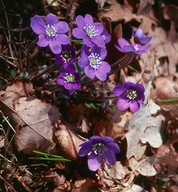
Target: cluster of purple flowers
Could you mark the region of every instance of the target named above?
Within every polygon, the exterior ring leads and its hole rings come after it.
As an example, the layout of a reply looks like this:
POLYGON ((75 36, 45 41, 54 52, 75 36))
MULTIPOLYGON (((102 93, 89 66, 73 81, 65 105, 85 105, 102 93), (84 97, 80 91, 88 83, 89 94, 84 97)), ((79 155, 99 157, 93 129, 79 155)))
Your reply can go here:
POLYGON ((123 38, 119 38, 118 41, 119 46, 116 46, 116 47, 119 51, 124 53, 133 52, 134 54, 138 54, 139 55, 144 53, 149 49, 151 45, 149 44, 147 44, 151 41, 151 37, 149 37, 145 35, 144 34, 143 30, 139 28, 137 31, 135 31, 133 30, 132 34, 134 39, 134 43, 136 44, 130 44, 127 40, 123 38))
MULTIPOLYGON (((46 16, 45 21, 41 16, 35 15, 31 22, 31 28, 38 36, 38 40, 37 44, 41 47, 49 47, 56 59, 55 63, 60 66, 59 76, 57 79, 57 84, 72 92, 81 88, 81 70, 90 79, 96 78, 101 81, 105 81, 109 72, 111 71, 110 65, 105 60, 107 53, 106 44, 111 41, 111 35, 106 30, 101 22, 94 22, 91 15, 87 14, 84 17, 80 15, 76 17, 76 28, 72 29, 72 36, 81 41, 82 40, 84 45, 81 47, 80 56, 78 59, 76 58, 75 49, 70 43, 71 41, 67 35, 69 28, 68 24, 64 21, 58 21, 58 17, 50 13, 46 16)), ((120 149, 111 137, 105 137, 93 136, 87 141, 81 144, 81 148, 79 152, 79 157, 88 156, 88 166, 90 170, 95 171, 100 167, 103 162, 113 166, 116 161, 115 153, 120 153, 120 149)), ((144 101, 145 98, 143 85, 130 82, 126 82, 122 85, 117 85, 113 90, 114 95, 118 97, 117 106, 120 110, 125 110, 129 109, 133 112, 137 112, 144 101)), ((114 45, 119 51, 125 53, 132 52, 139 55, 145 53, 150 47, 151 37, 145 35, 142 29, 138 28, 135 32, 134 29, 132 33, 134 44, 130 44, 126 39, 122 38, 118 39, 118 45, 114 45)))
MULTIPOLYGON (((77 90, 81 87, 80 82, 81 76, 76 71, 75 63, 76 59, 75 50, 73 46, 69 44, 70 40, 66 34, 68 32, 69 28, 68 24, 64 21, 58 22, 57 16, 50 13, 46 17, 45 23, 41 17, 37 15, 32 19, 31 23, 31 27, 35 33, 39 35, 39 39, 37 44, 42 47, 45 47, 49 45, 50 49, 55 55, 56 60, 56 64, 61 65, 61 67, 57 81, 58 84, 64 86, 65 89, 71 90, 77 90)), ((91 79, 95 77, 104 82, 107 78, 107 73, 109 73, 111 69, 109 64, 105 61, 103 61, 107 55, 107 51, 105 47, 106 43, 110 42, 111 36, 105 29, 101 22, 94 22, 92 16, 86 13, 85 17, 80 16, 80 15, 76 17, 76 23, 77 27, 72 30, 72 33, 75 38, 83 40, 84 44, 81 50, 81 56, 78 61, 78 65, 80 68, 84 68, 85 75, 91 79)))

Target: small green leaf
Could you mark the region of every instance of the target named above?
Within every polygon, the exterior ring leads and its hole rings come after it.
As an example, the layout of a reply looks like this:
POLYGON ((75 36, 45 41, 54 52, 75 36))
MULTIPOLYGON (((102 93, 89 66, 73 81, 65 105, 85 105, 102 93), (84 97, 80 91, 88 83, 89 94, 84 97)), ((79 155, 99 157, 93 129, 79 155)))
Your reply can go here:
POLYGON ((168 99, 158 99, 155 101, 162 103, 168 104, 178 102, 178 98, 170 98, 168 99))
POLYGON ((28 72, 22 72, 19 76, 19 77, 24 78, 28 76, 29 75, 28 72))
POLYGON ((62 156, 55 155, 42 152, 34 150, 32 151, 37 154, 44 156, 42 157, 31 157, 28 159, 40 160, 55 161, 62 161, 69 162, 72 160, 67 159, 62 156))
POLYGON ((133 71, 138 72, 136 73, 140 72, 133 67, 129 65, 128 64, 128 68, 132 70, 133 71))
POLYGON ((90 103, 90 105, 89 103, 90 107, 96 110, 97 110, 97 108, 94 103, 90 103))
POLYGON ((11 70, 10 73, 11 77, 13 78, 17 77, 15 76, 17 75, 15 70, 11 70))
POLYGON ((84 44, 83 40, 81 40, 71 39, 71 41, 77 44, 79 44, 83 45, 84 44))

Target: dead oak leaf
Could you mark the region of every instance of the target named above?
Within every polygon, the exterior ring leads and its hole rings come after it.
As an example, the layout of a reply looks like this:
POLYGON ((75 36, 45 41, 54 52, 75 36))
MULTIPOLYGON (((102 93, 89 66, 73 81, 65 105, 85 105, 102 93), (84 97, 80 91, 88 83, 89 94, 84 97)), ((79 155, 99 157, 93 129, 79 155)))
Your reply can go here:
POLYGON ((124 178, 126 174, 126 170, 123 166, 119 161, 115 161, 117 162, 111 167, 110 167, 106 164, 104 164, 105 166, 104 170, 106 171, 106 174, 108 174, 108 177, 120 180, 124 178))
POLYGON ((79 149, 80 144, 84 142, 85 140, 81 137, 76 134, 71 128, 70 129, 68 124, 68 126, 64 124, 60 123, 56 123, 55 128, 55 135, 60 148, 61 153, 62 153, 68 158, 74 160, 78 159, 78 155, 79 149))
POLYGON ((95 0, 96 2, 97 3, 98 3, 99 8, 102 9, 103 8, 105 3, 107 3, 111 4, 111 0, 95 0))
POLYGON ((151 158, 148 158, 142 159, 139 161, 137 161, 133 156, 130 160, 129 158, 129 164, 130 168, 134 171, 138 171, 141 175, 146 176, 153 176, 157 174, 157 172, 153 165, 151 161, 151 158))
POLYGON ((6 89, 6 91, 10 92, 14 92, 19 93, 20 96, 26 96, 30 95, 34 93, 34 91, 32 83, 31 83, 26 80, 15 79, 12 84, 13 85, 9 85, 6 89))
POLYGON ((151 110, 157 107, 157 105, 153 102, 149 102, 146 106, 142 105, 141 110, 134 114, 133 119, 128 122, 127 127, 128 132, 126 134, 127 144, 128 144, 127 148, 127 152, 126 154, 128 159, 134 156, 137 160, 141 159, 145 151, 146 147, 146 142, 147 142, 153 147, 157 147, 161 146, 162 142, 162 140, 160 134, 160 129, 162 125, 164 118, 162 115, 153 116, 151 110))
POLYGON ((60 115, 58 108, 53 105, 49 103, 42 102, 42 101, 34 97, 20 97, 20 93, 9 91, 3 94, 0 101, 0 107, 4 115, 8 116, 11 121, 12 126, 15 130, 15 141, 18 151, 22 151, 29 155, 34 155, 31 150, 37 150, 45 152, 50 152, 54 145, 55 145, 52 138, 53 136, 53 126, 54 122, 59 121, 60 115))
POLYGON ((16 128, 15 141, 18 151, 23 151, 25 154, 32 155, 32 150, 37 150, 46 152, 50 152, 50 151, 54 146, 55 145, 53 141, 53 128, 54 122, 58 121, 60 117, 60 114, 57 108, 51 104, 43 102, 39 99, 30 97, 30 98, 23 97, 18 100, 14 103, 14 110, 17 114, 24 124, 22 125, 23 124, 16 125, 16 128))
POLYGON ((101 11, 100 12, 103 17, 107 17, 111 18, 112 21, 116 21, 122 19, 124 19, 125 22, 128 22, 134 19, 138 21, 139 22, 141 22, 141 19, 136 14, 132 13, 131 7, 127 5, 123 5, 119 4, 116 0, 113 0, 111 5, 110 9, 104 9, 101 11))

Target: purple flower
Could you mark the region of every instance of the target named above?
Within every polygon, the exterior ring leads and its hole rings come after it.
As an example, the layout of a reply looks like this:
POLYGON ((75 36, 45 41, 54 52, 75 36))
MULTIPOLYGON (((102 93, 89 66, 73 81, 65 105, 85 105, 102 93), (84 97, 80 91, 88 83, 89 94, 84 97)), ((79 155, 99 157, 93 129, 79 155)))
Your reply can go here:
POLYGON ((137 44, 130 44, 127 40, 123 38, 119 38, 118 42, 119 46, 119 47, 115 45, 117 49, 121 52, 125 53, 130 52, 132 52, 139 55, 144 53, 149 49, 151 45, 141 46, 143 45, 137 44))
POLYGON ((104 136, 104 137, 97 136, 93 136, 87 141, 86 141, 80 145, 81 147, 79 151, 79 155, 80 157, 87 156, 89 153, 88 160, 88 168, 92 171, 96 171, 100 166, 102 162, 105 162, 110 165, 114 165, 116 161, 116 158, 115 153, 120 153, 120 149, 118 145, 116 144, 112 138, 104 136))
POLYGON ((75 51, 74 47, 68 44, 69 45, 62 45, 62 52, 59 54, 55 55, 56 59, 55 63, 61 65, 63 65, 65 69, 68 65, 69 65, 74 63, 76 58, 75 51))
POLYGON ((105 43, 106 44, 110 42, 111 40, 111 36, 105 28, 104 29, 101 35, 101 36, 103 39, 105 43))
POLYGON ((65 69, 66 68, 61 68, 60 72, 60 76, 58 77, 57 82, 58 84, 64 86, 65 89, 72 90, 76 90, 80 89, 81 86, 80 81, 80 74, 75 72, 75 66, 71 64, 72 65, 67 65, 69 66, 65 69))
POLYGON ((69 44, 69 37, 66 35, 64 34, 68 32, 69 28, 67 23, 63 21, 58 22, 58 17, 50 13, 46 16, 46 20, 44 23, 44 21, 41 17, 37 15, 32 19, 31 24, 30 24, 32 29, 35 33, 39 35, 39 39, 37 43, 40 47, 45 47, 49 45, 49 46, 51 50, 54 54, 58 54, 61 53, 61 44, 64 45, 69 44))
POLYGON ((72 31, 73 36, 78 39, 82 39, 87 46, 90 47, 94 47, 92 46, 97 45, 99 47, 105 47, 105 43, 101 35, 104 29, 104 26, 99 22, 95 22, 94 24, 92 16, 88 14, 86 14, 85 17, 83 17, 80 15, 76 17, 76 20, 77 28, 74 28, 72 31))
POLYGON ((129 108, 133 112, 137 112, 139 110, 140 106, 144 101, 145 98, 144 93, 145 90, 142 84, 135 84, 131 82, 126 82, 122 85, 117 85, 113 90, 114 95, 118 96, 119 98, 119 100, 117 102, 117 107, 121 110, 125 110, 129 108))
POLYGON ((138 28, 136 31, 133 30, 132 34, 134 38, 134 42, 138 44, 145 45, 149 43, 151 40, 153 38, 145 35, 144 34, 142 29, 138 28))
POLYGON ((91 52, 89 52, 88 47, 84 45, 82 48, 81 52, 81 56, 78 61, 79 66, 82 68, 84 68, 84 71, 86 75, 87 76, 91 79, 92 79, 96 76, 99 80, 104 81, 105 81, 107 77, 107 73, 110 72, 111 69, 109 64, 106 62, 102 60, 105 59, 105 58, 107 54, 107 50, 104 48, 102 48, 95 46, 91 49, 91 52))

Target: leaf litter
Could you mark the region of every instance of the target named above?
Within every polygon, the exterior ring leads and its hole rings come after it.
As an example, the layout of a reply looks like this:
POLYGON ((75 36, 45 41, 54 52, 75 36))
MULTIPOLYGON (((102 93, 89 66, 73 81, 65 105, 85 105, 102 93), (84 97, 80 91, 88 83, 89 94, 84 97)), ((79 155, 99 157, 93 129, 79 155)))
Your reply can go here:
MULTIPOLYGON (((29 34, 27 36, 21 31, 28 44, 24 46, 16 47, 18 43, 16 33, 20 32, 15 30, 15 34, 9 33, 14 42, 9 39, 9 44, 5 45, 4 40, 0 42, 0 57, 2 61, 0 73, 0 109, 1 113, 0 138, 1 162, 5 162, 1 167, 0 179, 3 190, 18 191, 70 191, 74 192, 93 191, 126 191, 130 192, 149 191, 177 191, 176 175, 178 163, 177 140, 178 111, 177 106, 178 91, 177 82, 177 70, 178 58, 176 53, 178 49, 177 32, 177 5, 173 3, 158 4, 154 1, 149 0, 140 2, 97 0, 92 2, 96 10, 90 10, 90 1, 84 0, 75 2, 64 1, 59 4, 44 1, 35 6, 31 3, 24 3, 25 11, 30 15, 26 17, 28 25, 30 20, 35 14, 34 6, 44 15, 51 9, 63 18, 67 10, 66 18, 72 27, 77 12, 98 14, 101 20, 108 18, 106 24, 112 34, 112 43, 124 35, 129 40, 132 29, 142 28, 148 36, 152 36, 151 49, 144 55, 136 57, 131 66, 125 67, 118 73, 111 74, 108 81, 103 85, 95 82, 90 89, 91 93, 95 87, 101 87, 110 92, 118 82, 123 83, 127 81, 143 83, 146 88, 146 101, 139 111, 133 114, 129 111, 122 112, 112 106, 117 102, 113 99, 108 99, 111 108, 99 108, 100 102, 95 100, 100 93, 94 94, 87 93, 92 96, 92 104, 75 98, 71 102, 63 97, 62 89, 58 88, 56 93, 55 79, 59 71, 46 70, 46 76, 39 77, 38 69, 43 65, 50 65, 54 59, 47 51, 36 48, 33 44, 29 45, 27 39, 34 40, 29 34), (110 136, 121 147, 121 154, 116 156, 117 160, 114 166, 103 165, 96 173, 89 171, 86 165, 87 159, 78 158, 79 147, 90 135, 110 136), (72 163, 32 161, 27 158, 35 155, 33 150, 49 153, 55 155, 61 155, 72 160, 72 163), (19 78, 10 75, 10 70, 14 70, 19 78), (21 74, 27 74, 31 74, 30 78, 26 77, 22 78, 21 74), (12 175, 11 171, 16 171, 16 175, 12 175), (163 13, 157 12, 163 8, 163 13), (38 75, 34 78, 36 70, 38 75), (11 168, 6 167, 7 162, 11 168)), ((123 56, 116 51, 112 45, 108 45, 110 54, 114 53, 108 60, 114 62, 123 56)), ((13 9, 10 3, 1 1, 2 7, 5 3, 6 11, 13 9)), ((83 87, 83 93, 88 87, 83 87)), ((16 10, 20 11, 17 5, 16 10)), ((22 39, 18 39, 23 44, 22 39)))

